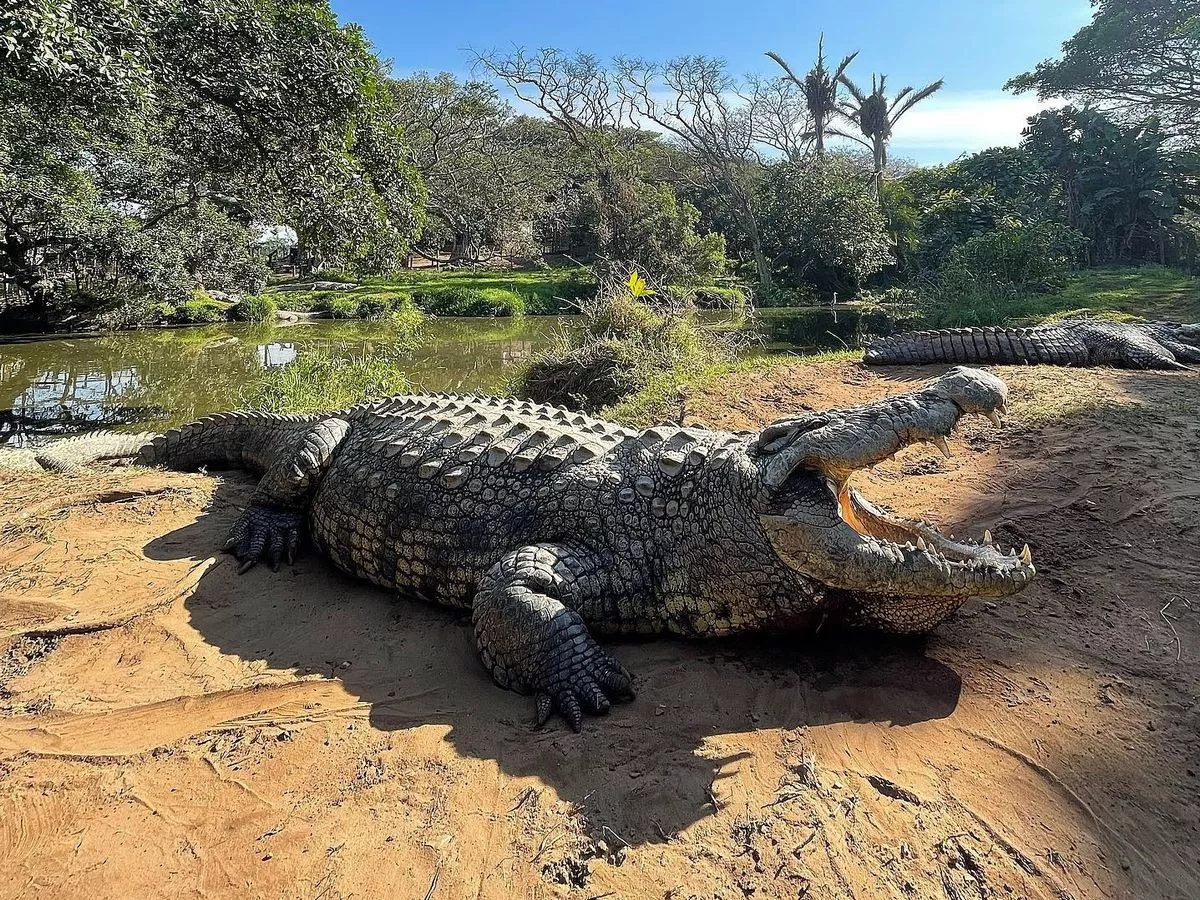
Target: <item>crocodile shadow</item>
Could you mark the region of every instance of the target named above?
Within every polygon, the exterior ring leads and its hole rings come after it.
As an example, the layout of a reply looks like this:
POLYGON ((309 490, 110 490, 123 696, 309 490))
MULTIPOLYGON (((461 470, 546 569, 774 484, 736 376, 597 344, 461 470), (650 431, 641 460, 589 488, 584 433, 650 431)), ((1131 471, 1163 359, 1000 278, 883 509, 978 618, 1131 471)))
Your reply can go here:
MULTIPOLYGON (((751 753, 738 749, 737 733, 843 722, 874 722, 906 725, 949 716, 958 704, 962 681, 952 669, 922 653, 922 643, 835 633, 804 640, 795 636, 751 637, 705 642, 661 639, 613 644, 614 652, 635 674, 639 696, 632 704, 616 705, 606 719, 589 718, 579 736, 558 719, 541 731, 532 729, 532 700, 495 687, 476 657, 469 614, 402 599, 343 574, 309 548, 297 562, 274 573, 262 566, 239 578, 228 556, 205 575, 186 604, 192 624, 212 646, 248 661, 264 661, 270 669, 337 678, 349 692, 370 704, 370 724, 389 731, 431 724, 450 726, 446 738, 462 756, 494 760, 508 776, 538 776, 585 814, 593 827, 609 826, 632 845, 660 840, 713 813, 709 793, 751 753)), ((250 479, 231 474, 219 486, 209 511, 197 521, 152 541, 144 550, 154 560, 211 557, 253 488, 250 479)))

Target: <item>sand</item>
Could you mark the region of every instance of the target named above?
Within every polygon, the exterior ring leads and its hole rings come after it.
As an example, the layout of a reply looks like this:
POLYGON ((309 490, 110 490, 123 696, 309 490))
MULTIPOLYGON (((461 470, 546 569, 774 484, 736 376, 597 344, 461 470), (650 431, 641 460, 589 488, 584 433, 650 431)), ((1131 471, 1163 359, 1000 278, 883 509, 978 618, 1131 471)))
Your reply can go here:
MULTIPOLYGON (((573 734, 560 723, 535 732, 529 700, 493 687, 475 656, 466 618, 400 599, 342 576, 311 553, 275 574, 262 567, 238 578, 232 560, 214 552, 253 487, 247 477, 114 470, 78 477, 0 474, 0 897, 573 897, 582 898, 1194 898, 1200 895, 1200 384, 1196 375, 1033 368, 999 370, 1011 385, 1012 413, 1003 430, 974 419, 951 440, 952 460, 917 446, 858 479, 867 496, 959 531, 990 529, 1004 545, 1030 543, 1040 575, 1028 591, 999 603, 973 601, 924 642, 832 635, 694 643, 662 639, 613 647, 637 678, 639 697, 573 734)), ((874 371, 837 362, 740 375, 688 404, 688 420, 745 429, 798 410, 857 402, 906 389, 938 369, 874 371)))

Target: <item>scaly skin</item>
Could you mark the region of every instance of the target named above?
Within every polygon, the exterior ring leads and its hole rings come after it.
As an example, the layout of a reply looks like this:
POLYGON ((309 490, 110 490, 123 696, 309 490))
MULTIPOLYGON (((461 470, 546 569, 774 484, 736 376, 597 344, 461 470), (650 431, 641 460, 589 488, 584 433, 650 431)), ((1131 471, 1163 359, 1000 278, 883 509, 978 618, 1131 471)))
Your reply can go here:
MULTIPOLYGON (((603 713, 613 699, 631 696, 631 676, 593 640, 592 634, 673 634, 702 637, 757 630, 812 629, 827 620, 909 634, 935 627, 970 596, 1002 596, 1021 590, 1034 574, 1028 552, 1004 554, 995 546, 947 540, 934 527, 882 513, 847 485, 851 475, 920 440, 944 445, 959 417, 971 412, 997 420, 1006 400, 1004 384, 985 372, 959 368, 911 393, 863 406, 786 418, 754 435, 666 425, 638 432, 564 410, 520 401, 446 396, 403 396, 313 417, 222 413, 137 445, 137 462, 179 468, 228 464, 263 474, 258 489, 226 543, 245 568, 294 556, 302 529, 339 568, 391 590, 472 611, 480 657, 499 685, 535 695, 539 724, 556 709, 578 730, 585 712, 603 713)), ((87 440, 54 444, 39 455, 44 465, 62 469, 88 462, 87 440)), ((114 441, 102 439, 95 452, 112 456, 114 441)))
POLYGON ((1187 369, 1186 363, 1200 363, 1200 324, 1184 325, 1171 323, 1123 324, 1087 319, 1071 319, 1027 328, 984 327, 908 332, 877 340, 868 347, 864 359, 866 363, 876 365, 947 363, 978 364, 1045 364, 1065 366, 1114 366, 1133 369, 1187 369))

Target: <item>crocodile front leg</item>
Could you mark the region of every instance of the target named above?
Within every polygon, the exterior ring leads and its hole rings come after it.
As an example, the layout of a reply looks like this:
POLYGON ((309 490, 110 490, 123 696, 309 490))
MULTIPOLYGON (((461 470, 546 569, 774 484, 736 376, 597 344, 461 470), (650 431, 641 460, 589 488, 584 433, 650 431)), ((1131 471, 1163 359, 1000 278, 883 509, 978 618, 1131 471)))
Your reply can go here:
POLYGON ((581 730, 583 713, 604 714, 614 699, 633 699, 632 680, 627 670, 596 643, 576 608, 603 588, 603 576, 580 549, 556 544, 544 544, 522 547, 497 562, 482 579, 473 607, 474 630, 481 659, 499 686, 536 695, 536 724, 541 727, 556 708, 577 732, 581 730))
POLYGON ((339 417, 317 421, 298 434, 290 446, 280 451, 265 471, 246 509, 234 525, 224 547, 240 561, 239 574, 246 572, 259 561, 267 560, 275 570, 283 558, 293 562, 299 543, 305 513, 316 486, 349 428, 349 423, 339 417))

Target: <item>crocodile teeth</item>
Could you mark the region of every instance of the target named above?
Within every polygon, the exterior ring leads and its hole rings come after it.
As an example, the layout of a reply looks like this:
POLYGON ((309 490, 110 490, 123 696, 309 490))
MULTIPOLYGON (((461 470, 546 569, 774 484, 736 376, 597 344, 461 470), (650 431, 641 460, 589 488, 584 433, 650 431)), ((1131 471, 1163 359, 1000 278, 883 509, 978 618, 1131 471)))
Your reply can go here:
POLYGON ((931 441, 937 449, 941 452, 944 457, 949 458, 952 456, 946 440, 943 436, 937 436, 931 441))
POLYGON ((921 551, 927 551, 928 547, 922 536, 917 538, 916 545, 917 549, 921 551))
POLYGON ((985 530, 984 535, 984 540, 987 545, 992 545, 994 542, 992 534, 989 530, 985 530))
POLYGON ((1032 555, 1028 544, 1025 544, 1019 557, 1024 564, 1032 564, 1032 555))
POLYGON ((1001 427, 1002 423, 1002 419, 997 411, 993 410, 987 413, 986 416, 996 427, 1001 427))

